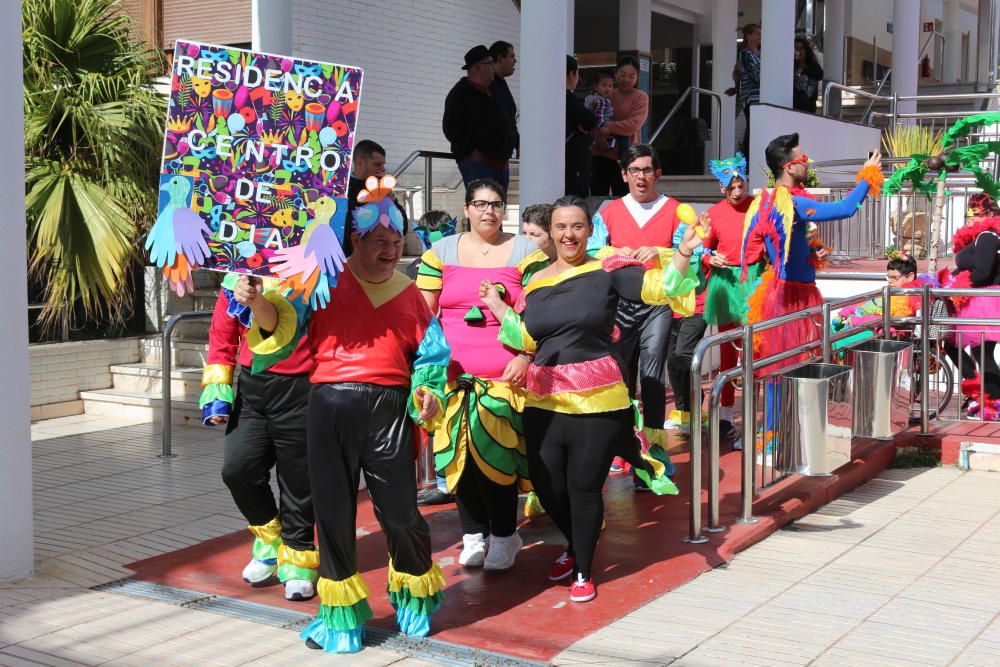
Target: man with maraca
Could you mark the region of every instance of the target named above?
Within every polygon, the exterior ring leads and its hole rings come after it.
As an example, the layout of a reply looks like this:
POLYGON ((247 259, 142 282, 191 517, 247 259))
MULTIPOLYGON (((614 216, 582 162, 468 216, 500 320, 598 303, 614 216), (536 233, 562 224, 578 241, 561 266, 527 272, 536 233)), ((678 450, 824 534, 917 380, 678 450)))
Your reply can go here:
MULTIPOLYGON (((658 192, 655 186, 662 173, 656 151, 646 144, 635 144, 627 150, 621 160, 621 174, 629 189, 629 194, 605 205, 594 217, 594 231, 588 244, 588 251, 595 251, 604 246, 611 246, 651 266, 667 254, 664 250, 672 247, 672 239, 679 225, 679 202, 658 192)), ((670 475, 672 470, 667 453, 667 437, 663 429, 666 415, 666 352, 674 312, 667 306, 652 306, 623 300, 619 302, 616 323, 621 335, 616 347, 625 367, 625 374, 630 394, 635 397, 638 389, 642 398, 643 434, 651 443, 650 452, 664 462, 670 475)), ((637 479, 635 488, 645 490, 644 485, 637 479)))

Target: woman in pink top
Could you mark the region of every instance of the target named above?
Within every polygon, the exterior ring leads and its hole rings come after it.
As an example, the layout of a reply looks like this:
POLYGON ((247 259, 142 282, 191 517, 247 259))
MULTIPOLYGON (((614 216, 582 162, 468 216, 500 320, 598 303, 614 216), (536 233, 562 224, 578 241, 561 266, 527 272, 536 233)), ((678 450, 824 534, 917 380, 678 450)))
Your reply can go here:
POLYGON ((625 56, 619 60, 615 72, 615 88, 611 96, 614 120, 595 130, 595 141, 591 148, 592 160, 591 195, 598 196, 612 195, 618 197, 628 194, 628 187, 619 164, 619 157, 628 147, 641 142, 641 129, 648 116, 649 103, 647 94, 636 87, 639 75, 639 64, 635 57, 625 56), (612 135, 616 137, 615 147, 608 149, 606 139, 612 135))
POLYGON ((521 419, 523 396, 521 388, 529 361, 497 341, 501 323, 480 303, 479 286, 486 279, 499 286, 508 305, 513 305, 521 294, 522 274, 518 264, 537 249, 532 240, 503 232, 501 227, 505 206, 505 193, 497 182, 484 178, 468 184, 464 209, 470 223, 470 232, 441 239, 424 253, 416 281, 432 311, 438 314, 453 355, 448 371, 448 389, 444 420, 434 436, 435 466, 446 481, 449 493, 455 493, 463 530, 463 549, 458 561, 462 566, 501 570, 511 567, 523 542, 516 530, 518 482, 528 479, 521 419))

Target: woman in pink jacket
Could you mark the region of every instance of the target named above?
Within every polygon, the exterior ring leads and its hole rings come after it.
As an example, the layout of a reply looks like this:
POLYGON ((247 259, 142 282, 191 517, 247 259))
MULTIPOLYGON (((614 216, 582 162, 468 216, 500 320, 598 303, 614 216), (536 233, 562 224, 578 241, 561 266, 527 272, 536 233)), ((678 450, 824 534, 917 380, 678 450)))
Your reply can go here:
POLYGON ((640 133, 648 115, 649 103, 647 94, 636 87, 639 75, 639 63, 634 56, 625 56, 618 61, 615 72, 615 88, 611 96, 614 120, 595 130, 595 140, 591 148, 592 160, 591 195, 598 196, 623 196, 629 193, 619 164, 619 157, 628 147, 641 142, 640 133), (608 149, 606 139, 613 135, 616 139, 614 147, 608 149))

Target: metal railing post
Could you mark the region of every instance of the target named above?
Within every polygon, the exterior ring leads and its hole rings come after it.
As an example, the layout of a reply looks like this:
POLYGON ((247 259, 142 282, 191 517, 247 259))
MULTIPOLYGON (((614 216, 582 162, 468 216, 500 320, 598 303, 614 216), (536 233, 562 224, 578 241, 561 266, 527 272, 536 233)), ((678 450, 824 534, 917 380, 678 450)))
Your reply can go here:
POLYGON ((929 333, 930 311, 930 286, 926 284, 922 286, 921 297, 921 367, 920 372, 921 376, 921 435, 930 435, 929 424, 930 419, 929 412, 929 396, 930 392, 928 368, 930 363, 930 337, 929 333))
POLYGON ((756 392, 754 383, 753 360, 753 325, 746 325, 743 329, 743 386, 742 390, 743 408, 743 436, 742 463, 742 502, 741 513, 738 523, 745 524, 751 524, 759 522, 752 514, 752 506, 754 494, 754 465, 756 449, 755 433, 756 429, 756 408, 755 404, 756 392))
POLYGON ((883 320, 882 324, 883 328, 883 339, 887 340, 891 338, 891 290, 888 284, 883 287, 883 314, 883 320))
POLYGON ((830 341, 831 329, 831 307, 829 303, 822 304, 822 318, 821 341, 822 355, 823 363, 831 363, 831 345, 830 341))
POLYGON ((722 388, 732 379, 721 373, 714 384, 709 397, 709 423, 710 427, 709 456, 709 488, 708 493, 709 515, 708 525, 704 528, 708 532, 721 532, 726 529, 720 525, 720 418, 719 411, 722 388))
POLYGON ((212 317, 213 311, 185 311, 171 316, 164 326, 161 339, 161 370, 162 374, 161 385, 162 389, 161 396, 161 452, 157 457, 162 458, 174 458, 177 456, 172 453, 171 390, 171 372, 172 368, 171 349, 171 337, 174 329, 180 321, 190 318, 201 317, 212 317))
POLYGON ((432 205, 432 162, 433 158, 429 156, 425 156, 424 161, 424 213, 427 213, 433 210, 432 205))
POLYGON ((685 541, 694 544, 707 543, 707 538, 702 533, 702 507, 701 503, 702 461, 702 434, 700 426, 702 407, 701 368, 706 346, 699 344, 694 353, 690 372, 691 376, 691 401, 690 408, 692 425, 690 435, 691 499, 689 533, 685 541))

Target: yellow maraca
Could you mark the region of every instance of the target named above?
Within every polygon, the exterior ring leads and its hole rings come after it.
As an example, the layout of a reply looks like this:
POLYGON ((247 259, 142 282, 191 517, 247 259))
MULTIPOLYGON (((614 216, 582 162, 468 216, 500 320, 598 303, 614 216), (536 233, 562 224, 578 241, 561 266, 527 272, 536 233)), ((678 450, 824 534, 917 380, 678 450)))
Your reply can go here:
MULTIPOLYGON (((683 223, 690 226, 696 223, 698 215, 692 206, 688 204, 680 204, 676 210, 676 214, 679 220, 683 223)), ((700 225, 695 227, 695 231, 701 239, 705 239, 705 232, 700 225)))

